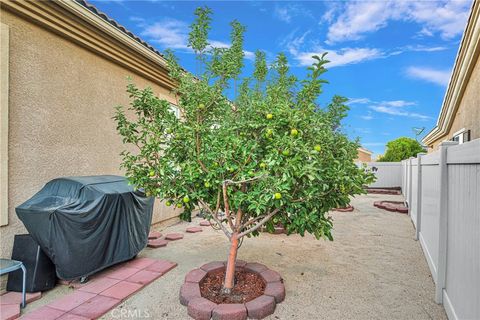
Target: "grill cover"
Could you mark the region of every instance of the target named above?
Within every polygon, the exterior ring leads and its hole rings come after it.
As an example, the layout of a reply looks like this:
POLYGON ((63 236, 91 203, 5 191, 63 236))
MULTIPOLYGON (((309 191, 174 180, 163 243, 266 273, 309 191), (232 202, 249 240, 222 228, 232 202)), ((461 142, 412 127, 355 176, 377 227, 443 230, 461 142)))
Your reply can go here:
POLYGON ((126 177, 106 175, 102 176, 68 177, 55 179, 49 182, 34 196, 16 208, 17 214, 31 235, 56 266, 57 276, 62 279, 71 280, 84 276, 88 276, 117 263, 133 258, 146 246, 152 217, 154 198, 148 197, 141 191, 135 191, 127 182, 126 177))

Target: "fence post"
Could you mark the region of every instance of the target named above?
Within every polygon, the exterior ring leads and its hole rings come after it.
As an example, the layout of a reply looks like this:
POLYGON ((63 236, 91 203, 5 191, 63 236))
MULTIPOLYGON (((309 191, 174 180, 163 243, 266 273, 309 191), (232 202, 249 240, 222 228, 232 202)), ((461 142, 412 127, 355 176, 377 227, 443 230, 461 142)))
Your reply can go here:
POLYGON ((418 153, 417 156, 417 196, 416 211, 417 215, 416 220, 416 232, 415 239, 419 241, 419 236, 421 225, 421 219, 422 197, 422 176, 421 159, 424 154, 425 156, 425 153, 418 153))
POLYGON ((443 303, 443 289, 445 288, 446 274, 447 250, 448 215, 448 178, 447 155, 447 149, 451 146, 457 145, 459 142, 451 141, 443 141, 439 147, 439 173, 440 177, 439 182, 440 182, 439 203, 439 234, 438 257, 438 262, 436 288, 435 302, 439 304, 443 303))
POLYGON ((408 215, 411 216, 411 212, 412 196, 412 173, 413 169, 412 162, 413 157, 411 157, 407 160, 408 168, 409 168, 408 173, 408 191, 407 202, 409 210, 408 211, 408 215))

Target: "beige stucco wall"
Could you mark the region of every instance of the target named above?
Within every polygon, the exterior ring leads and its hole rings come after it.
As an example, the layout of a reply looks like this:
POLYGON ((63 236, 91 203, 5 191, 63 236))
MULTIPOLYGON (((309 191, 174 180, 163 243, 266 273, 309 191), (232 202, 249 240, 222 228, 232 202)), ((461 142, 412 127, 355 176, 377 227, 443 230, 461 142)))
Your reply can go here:
POLYGON ((451 140, 454 133, 464 128, 471 131, 471 140, 480 138, 480 61, 478 58, 477 61, 470 77, 459 106, 454 118, 452 125, 448 133, 434 142, 432 146, 434 147, 429 149, 429 151, 436 150, 441 142, 445 140, 451 140))
MULTIPOLYGON (((9 204, 9 225, 0 228, 1 236, 0 257, 10 257, 13 241, 13 235, 27 232, 22 223, 17 219, 14 208, 32 196, 47 182, 55 177, 64 176, 110 174, 122 174, 119 168, 121 158, 119 154, 123 148, 120 137, 116 133, 114 121, 110 118, 114 115, 114 106, 121 104, 127 105, 129 101, 125 91, 126 77, 130 75, 138 86, 150 86, 160 95, 165 97, 169 96, 169 91, 142 78, 104 58, 97 55, 9 12, 1 11, 1 22, 9 26, 10 33, 9 118, 9 138, 8 142, 9 162, 8 166, 9 174, 8 196, 9 204)), ((175 217, 180 213, 164 206, 157 201, 154 212, 154 223, 175 217)))
POLYGON ((363 151, 364 150, 359 149, 357 150, 358 152, 357 159, 354 161, 367 162, 371 162, 372 160, 371 158, 371 154, 363 151))

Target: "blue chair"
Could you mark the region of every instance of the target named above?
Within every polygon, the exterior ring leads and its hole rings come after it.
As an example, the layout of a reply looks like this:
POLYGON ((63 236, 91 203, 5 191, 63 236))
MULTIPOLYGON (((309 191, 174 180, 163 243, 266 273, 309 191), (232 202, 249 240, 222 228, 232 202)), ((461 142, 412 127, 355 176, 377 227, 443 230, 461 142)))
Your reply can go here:
POLYGON ((21 307, 24 308, 26 304, 26 269, 22 262, 20 261, 13 260, 0 258, 0 275, 6 274, 15 271, 19 269, 21 269, 23 273, 22 294, 22 302, 21 307))

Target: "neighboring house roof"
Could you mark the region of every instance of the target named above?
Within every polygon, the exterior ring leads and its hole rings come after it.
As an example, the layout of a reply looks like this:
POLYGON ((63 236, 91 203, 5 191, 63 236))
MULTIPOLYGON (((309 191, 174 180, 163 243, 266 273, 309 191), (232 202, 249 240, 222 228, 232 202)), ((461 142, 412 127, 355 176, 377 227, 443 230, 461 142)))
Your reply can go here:
POLYGON ((373 154, 373 152, 369 150, 362 147, 360 147, 356 150, 369 154, 369 155, 373 154))
POLYGON ((424 144, 428 145, 448 134, 461 101, 464 92, 476 62, 480 54, 480 0, 474 0, 472 6, 471 12, 466 26, 456 58, 453 70, 442 105, 436 126, 421 140, 424 144))

